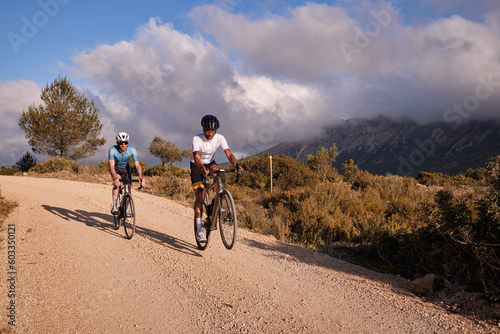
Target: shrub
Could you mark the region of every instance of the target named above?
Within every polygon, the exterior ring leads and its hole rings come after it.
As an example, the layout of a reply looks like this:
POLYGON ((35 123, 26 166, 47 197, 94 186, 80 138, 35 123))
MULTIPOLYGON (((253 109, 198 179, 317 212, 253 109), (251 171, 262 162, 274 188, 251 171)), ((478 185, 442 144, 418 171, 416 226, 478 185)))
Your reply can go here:
MULTIPOLYGON (((273 156, 272 160, 273 166, 273 186, 277 191, 282 190, 286 190, 306 186, 315 187, 319 182, 319 176, 304 165, 292 158, 287 156, 282 155, 280 156, 273 156)), ((242 185, 253 189, 266 190, 270 190, 270 162, 269 155, 258 157, 252 157, 242 160, 240 163, 244 169, 245 173, 241 181, 242 185)))
POLYGON ((22 172, 28 172, 30 168, 36 165, 37 161, 36 157, 32 154, 30 152, 26 152, 15 164, 18 169, 22 172))
POLYGON ((101 160, 99 164, 100 168, 105 172, 107 173, 111 172, 109 170, 109 162, 106 160, 101 160))
POLYGON ((452 282, 465 285, 476 290, 482 290, 488 293, 500 293, 500 275, 498 271, 500 264, 500 214, 499 205, 500 193, 498 167, 498 163, 492 161, 488 166, 488 183, 490 187, 486 196, 477 198, 470 194, 456 195, 449 189, 439 190, 434 197, 434 203, 427 202, 420 208, 423 224, 407 230, 399 229, 394 232, 387 230, 381 230, 377 234, 373 244, 382 258, 393 265, 398 272, 409 277, 418 272, 424 272, 438 274, 452 282))
POLYGON ((75 161, 69 160, 62 158, 52 158, 44 162, 38 163, 30 170, 37 173, 51 173, 55 172, 66 171, 74 173, 79 173, 82 166, 81 164, 75 161))
POLYGON ((0 165, 0 175, 14 175, 17 171, 17 167, 13 166, 4 166, 0 165))
POLYGON ((15 202, 6 200, 4 198, 0 192, 0 226, 3 225, 3 222, 14 209, 17 205, 15 202))
MULTIPOLYGON (((183 201, 193 196, 193 192, 190 181, 186 176, 188 172, 180 168, 171 166, 166 167, 161 176, 151 175, 148 183, 151 188, 153 193, 162 196, 170 197, 177 200, 183 201), (184 177, 178 177, 183 173, 184 177)), ((153 172, 160 169, 154 167, 153 172)))
POLYGON ((148 177, 155 176, 161 176, 168 172, 168 170, 167 166, 157 165, 147 169, 144 173, 145 176, 150 176, 148 177))
POLYGON ((450 177, 441 173, 431 173, 423 171, 420 171, 416 179, 419 183, 429 186, 436 185, 444 185, 445 182, 450 181, 450 177))
POLYGON ((189 175, 189 171, 185 169, 175 166, 167 166, 157 165, 147 169, 144 173, 145 176, 162 176, 168 174, 170 174, 176 177, 183 178, 189 175))

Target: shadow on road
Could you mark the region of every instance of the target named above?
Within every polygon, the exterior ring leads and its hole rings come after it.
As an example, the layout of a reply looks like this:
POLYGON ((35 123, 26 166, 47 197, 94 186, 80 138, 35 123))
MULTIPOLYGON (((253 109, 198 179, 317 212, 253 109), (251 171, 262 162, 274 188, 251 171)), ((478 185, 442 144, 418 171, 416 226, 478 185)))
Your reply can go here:
MULTIPOLYGON (((371 280, 375 280, 392 285, 391 275, 380 274, 373 272, 363 274, 356 265, 340 265, 339 259, 295 245, 277 241, 270 243, 264 243, 245 238, 239 238, 238 242, 254 248, 265 250, 265 256, 273 257, 279 259, 287 261, 293 260, 303 262, 311 265, 324 267, 335 271, 342 270, 350 274, 367 278, 371 280)), ((110 214, 106 214, 99 212, 89 212, 82 210, 68 210, 63 208, 46 205, 41 205, 45 210, 65 220, 79 222, 98 229, 104 232, 121 238, 125 238, 122 228, 117 231, 113 229, 113 218, 110 214)), ((158 244, 189 255, 200 257, 202 256, 195 245, 185 241, 145 227, 136 226, 136 234, 137 234, 158 244)), ((408 294, 398 288, 398 293, 408 294)))
POLYGON ((136 226, 136 233, 160 245, 165 246, 170 248, 184 253, 190 255, 201 257, 201 253, 197 252, 197 247, 190 243, 185 242, 185 241, 148 228, 136 226))
MULTIPOLYGON (((42 205, 43 208, 49 212, 67 221, 75 221, 97 229, 115 236, 122 238, 126 238, 122 229, 118 230, 114 230, 113 225, 113 218, 111 214, 106 214, 99 212, 90 212, 82 210, 76 210, 74 211, 63 208, 46 205, 42 205)), ((144 227, 136 226, 136 234, 140 235, 158 244, 186 254, 201 257, 200 253, 196 251, 197 247, 193 244, 188 243, 180 239, 144 227)))
POLYGON ((78 222, 83 223, 88 226, 96 228, 107 233, 111 234, 115 236, 125 237, 113 229, 112 219, 111 215, 95 212, 89 212, 81 210, 72 211, 63 208, 46 205, 42 205, 43 208, 49 212, 67 221, 74 221, 78 222))

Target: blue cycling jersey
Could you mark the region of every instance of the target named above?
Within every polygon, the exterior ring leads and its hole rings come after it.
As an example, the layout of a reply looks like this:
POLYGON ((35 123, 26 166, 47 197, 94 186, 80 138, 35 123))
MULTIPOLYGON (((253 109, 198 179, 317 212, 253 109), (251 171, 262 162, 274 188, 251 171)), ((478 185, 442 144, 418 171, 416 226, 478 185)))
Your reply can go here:
POLYGON ((139 160, 138 159, 137 151, 134 147, 128 146, 126 150, 123 154, 119 152, 119 147, 120 146, 116 145, 110 148, 108 154, 108 160, 115 160, 115 167, 122 168, 126 168, 129 164, 129 160, 131 156, 135 162, 139 160))

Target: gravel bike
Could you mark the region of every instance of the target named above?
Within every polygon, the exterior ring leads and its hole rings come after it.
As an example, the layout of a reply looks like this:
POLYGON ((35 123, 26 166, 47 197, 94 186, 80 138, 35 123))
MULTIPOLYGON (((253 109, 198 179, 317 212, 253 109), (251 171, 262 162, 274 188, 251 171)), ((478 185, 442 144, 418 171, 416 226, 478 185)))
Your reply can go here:
MULTIPOLYGON (((118 230, 122 224, 123 225, 127 239, 131 239, 135 231, 135 223, 136 219, 135 208, 132 196, 129 191, 129 187, 131 187, 133 182, 141 182, 138 180, 133 180, 129 181, 125 180, 121 180, 122 184, 120 185, 119 192, 119 197, 118 201, 119 205, 119 214, 113 215, 114 219, 114 229, 118 230)), ((142 184, 138 189, 142 189, 142 184)))
MULTIPOLYGON (((237 229, 237 213, 233 198, 230 192, 223 187, 223 181, 221 175, 226 173, 237 172, 233 169, 220 169, 218 170, 210 171, 203 181, 205 192, 201 211, 202 225, 202 229, 205 234, 207 242, 200 242, 196 237, 197 229, 196 220, 194 224, 195 239, 199 249, 203 250, 207 247, 210 240, 211 231, 216 230, 218 221, 221 238, 224 245, 227 249, 232 249, 236 241, 237 229), (207 180, 209 175, 216 175, 213 184, 208 184, 207 180)), ((237 174, 237 181, 238 181, 240 174, 237 174)))

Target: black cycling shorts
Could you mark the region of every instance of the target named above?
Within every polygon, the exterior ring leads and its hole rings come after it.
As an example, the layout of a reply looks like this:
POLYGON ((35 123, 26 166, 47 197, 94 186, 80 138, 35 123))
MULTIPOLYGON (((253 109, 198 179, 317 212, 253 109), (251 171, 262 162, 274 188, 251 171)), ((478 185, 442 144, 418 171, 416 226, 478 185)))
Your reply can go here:
POLYGON ((131 175, 131 171, 130 166, 125 167, 127 168, 121 168, 115 167, 115 171, 117 174, 117 175, 121 176, 121 179, 125 181, 129 181, 132 179, 131 175))
MULTIPOLYGON (((202 174, 201 175, 201 170, 193 163, 191 161, 190 165, 191 175, 191 179, 192 185, 195 190, 200 187, 202 188, 204 187, 203 182, 204 178, 202 174)), ((210 167, 218 164, 213 160, 208 164, 204 164, 204 165, 207 170, 210 170, 210 167)))

